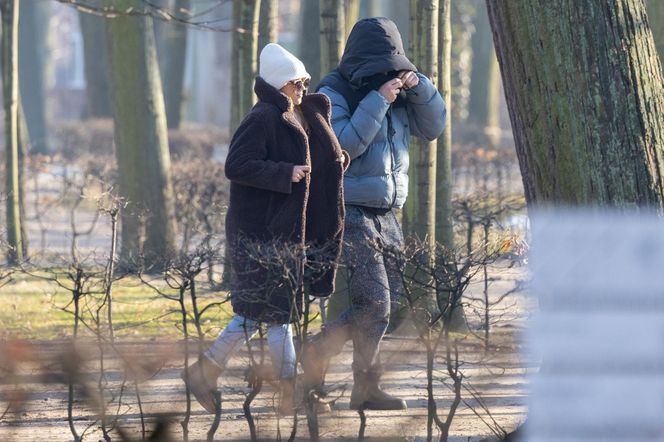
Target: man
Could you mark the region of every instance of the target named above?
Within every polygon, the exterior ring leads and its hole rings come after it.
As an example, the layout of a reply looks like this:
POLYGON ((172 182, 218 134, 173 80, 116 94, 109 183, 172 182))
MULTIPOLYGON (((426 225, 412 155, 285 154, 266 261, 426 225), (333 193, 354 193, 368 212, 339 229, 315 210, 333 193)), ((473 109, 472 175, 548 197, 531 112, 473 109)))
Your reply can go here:
POLYGON ((311 385, 322 385, 325 368, 330 357, 340 352, 345 341, 352 338, 354 347, 353 364, 354 383, 350 403, 350 409, 406 409, 406 402, 384 392, 378 385, 382 372, 379 356, 379 344, 388 326, 391 304, 396 302, 401 292, 398 265, 380 253, 381 249, 402 249, 403 233, 393 210, 403 208, 408 190, 408 149, 411 134, 432 141, 443 132, 446 108, 442 98, 430 80, 420 73, 405 55, 399 31, 393 22, 385 18, 370 18, 359 21, 351 31, 339 66, 321 81, 319 90, 330 97, 332 104, 332 125, 342 147, 350 154, 351 164, 344 176, 344 197, 346 208, 343 256, 349 275, 348 283, 351 306, 312 340, 303 359, 307 382, 311 385))

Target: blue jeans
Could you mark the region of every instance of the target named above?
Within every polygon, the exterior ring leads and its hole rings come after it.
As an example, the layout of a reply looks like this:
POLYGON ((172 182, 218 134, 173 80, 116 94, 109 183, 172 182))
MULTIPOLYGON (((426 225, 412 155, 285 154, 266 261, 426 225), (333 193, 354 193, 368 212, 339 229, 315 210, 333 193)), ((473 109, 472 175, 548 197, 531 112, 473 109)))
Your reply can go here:
MULTIPOLYGON (((205 354, 210 359, 223 369, 232 355, 236 352, 240 345, 245 345, 259 331, 259 322, 236 315, 220 334, 205 354)), ((296 371, 296 357, 291 328, 290 324, 274 324, 267 327, 267 337, 268 347, 274 369, 279 375, 281 379, 290 379, 295 377, 296 371)))

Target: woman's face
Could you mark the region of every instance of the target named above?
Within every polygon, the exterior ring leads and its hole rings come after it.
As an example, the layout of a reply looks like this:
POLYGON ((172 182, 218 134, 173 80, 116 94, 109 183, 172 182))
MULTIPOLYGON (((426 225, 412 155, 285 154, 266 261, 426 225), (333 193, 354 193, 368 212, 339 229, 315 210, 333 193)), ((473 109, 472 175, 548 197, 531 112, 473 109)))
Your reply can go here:
POLYGON ((294 105, 300 105, 303 97, 309 85, 309 79, 298 79, 289 81, 285 86, 281 88, 281 91, 291 99, 294 105))

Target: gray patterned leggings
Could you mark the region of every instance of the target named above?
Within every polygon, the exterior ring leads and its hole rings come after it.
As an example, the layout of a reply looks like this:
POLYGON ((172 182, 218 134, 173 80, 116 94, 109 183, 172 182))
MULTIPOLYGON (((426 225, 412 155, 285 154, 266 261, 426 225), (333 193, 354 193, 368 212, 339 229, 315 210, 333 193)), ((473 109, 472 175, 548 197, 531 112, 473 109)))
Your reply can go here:
POLYGON ((403 233, 399 222, 392 211, 383 214, 356 206, 346 206, 343 258, 347 275, 347 294, 351 306, 335 320, 326 326, 326 331, 333 334, 344 327, 351 326, 354 352, 353 367, 355 371, 379 370, 379 345, 388 326, 391 308, 397 308, 397 301, 403 292, 400 274, 403 267, 391 254, 384 251, 391 249, 401 250, 403 246, 403 233))

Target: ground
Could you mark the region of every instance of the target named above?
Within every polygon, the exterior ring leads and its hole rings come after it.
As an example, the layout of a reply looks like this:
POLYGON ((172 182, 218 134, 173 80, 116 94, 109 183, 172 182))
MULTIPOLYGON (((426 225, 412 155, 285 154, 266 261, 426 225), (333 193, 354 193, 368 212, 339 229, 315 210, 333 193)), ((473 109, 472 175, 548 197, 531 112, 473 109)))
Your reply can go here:
MULTIPOLYGON (((492 434, 491 428, 512 430, 524 419, 527 389, 527 373, 537 366, 520 352, 523 327, 530 308, 528 300, 520 291, 506 298, 500 308, 496 307, 490 347, 487 352, 480 338, 468 334, 459 345, 464 378, 463 402, 454 417, 450 441, 480 440, 492 434)), ((61 336, 51 335, 52 339, 29 339, 32 361, 21 365, 16 377, 4 376, 0 388, 3 393, 0 412, 4 411, 17 382, 28 394, 24 409, 17 414, 10 411, 0 422, 0 440, 73 440, 67 421, 67 387, 52 375, 44 380, 43 373, 57 373, 58 358, 68 346, 61 336)), ((387 370, 383 380, 383 387, 407 400, 409 410, 388 412, 366 411, 366 440, 424 440, 426 433, 426 355, 412 336, 390 336, 383 342, 384 360, 387 370)), ((117 349, 131 367, 141 366, 139 384, 142 409, 150 424, 159 413, 173 414, 171 429, 177 441, 182 439, 181 421, 186 410, 184 387, 180 377, 184 356, 182 341, 171 338, 158 339, 155 335, 143 340, 127 334, 118 339, 117 349)), ((348 409, 349 394, 352 387, 351 363, 352 347, 349 342, 340 356, 334 359, 327 378, 334 404, 333 412, 319 416, 320 436, 323 441, 357 440, 361 419, 357 412, 348 409)), ((215 440, 250 440, 249 428, 242 410, 242 404, 249 390, 243 377, 248 358, 248 352, 244 351, 233 360, 221 379, 222 416, 215 440)), ((107 358, 108 389, 117 395, 108 412, 120 415, 118 424, 128 430, 136 440, 140 440, 140 414, 133 383, 126 382, 121 407, 116 406, 123 379, 119 360, 107 358)), ((293 418, 277 419, 272 409, 275 388, 266 384, 251 406, 260 440, 277 440, 279 429, 282 439, 287 440, 292 428, 293 418)), ((74 406, 74 423, 79 435, 92 425, 85 434, 85 440, 101 440, 95 416, 79 387, 74 406)), ((498 265, 492 268, 491 299, 496 299, 524 277, 524 268, 498 265)), ((452 397, 442 357, 437 358, 434 384, 439 415, 445 419, 452 397)), ((194 402, 189 427, 189 440, 205 440, 213 418, 194 402)), ((82 353, 87 360, 75 364, 87 373, 86 384, 95 388, 97 381, 94 366, 95 349, 86 348, 82 353)), ((304 416, 299 416, 296 440, 310 440, 304 416)), ((482 284, 475 284, 468 293, 470 298, 480 296, 482 284)), ((19 303, 13 309, 16 315, 26 314, 19 303)), ((11 315, 2 314, 3 327, 9 323, 11 315)), ((31 333, 35 334, 34 326, 40 322, 35 317, 31 333)), ((44 312, 53 307, 51 303, 45 303, 44 312)), ((466 312, 472 317, 473 309, 469 307, 466 312)), ((146 303, 134 299, 138 306, 146 303)), ((194 358, 196 348, 189 352, 194 358)))

